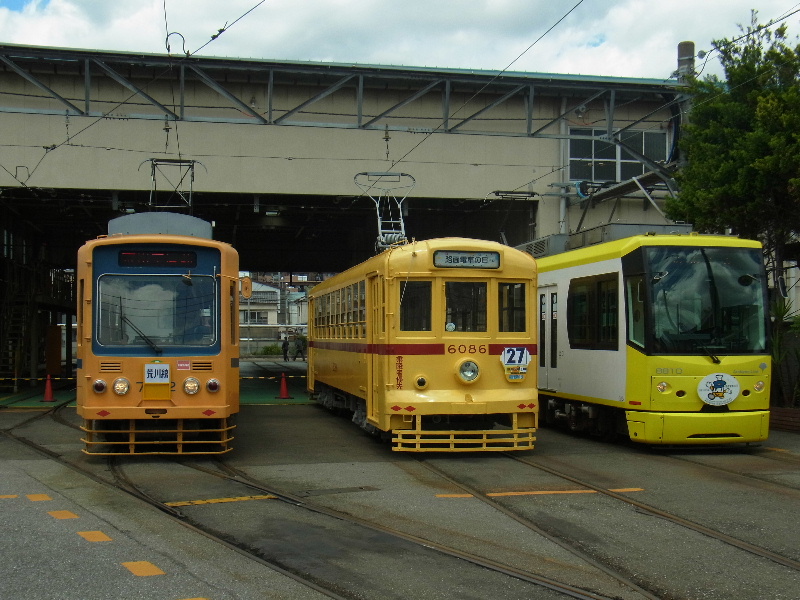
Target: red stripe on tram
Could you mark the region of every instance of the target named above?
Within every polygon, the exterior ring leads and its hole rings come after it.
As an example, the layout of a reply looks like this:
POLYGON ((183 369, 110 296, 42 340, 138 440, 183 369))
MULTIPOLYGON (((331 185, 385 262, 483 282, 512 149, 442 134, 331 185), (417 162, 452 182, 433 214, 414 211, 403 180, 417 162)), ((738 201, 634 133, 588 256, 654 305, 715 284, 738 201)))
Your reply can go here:
MULTIPOLYGON (((367 354, 388 355, 444 355, 446 347, 445 343, 419 343, 397 344, 376 344, 349 342, 321 341, 310 341, 309 346, 318 349, 367 354)), ((506 347, 525 348, 532 354, 537 354, 537 344, 517 344, 513 343, 499 344, 488 344, 488 355, 501 355, 506 347)), ((481 346, 481 342, 464 343, 460 344, 454 341, 448 345, 465 346, 481 346)))

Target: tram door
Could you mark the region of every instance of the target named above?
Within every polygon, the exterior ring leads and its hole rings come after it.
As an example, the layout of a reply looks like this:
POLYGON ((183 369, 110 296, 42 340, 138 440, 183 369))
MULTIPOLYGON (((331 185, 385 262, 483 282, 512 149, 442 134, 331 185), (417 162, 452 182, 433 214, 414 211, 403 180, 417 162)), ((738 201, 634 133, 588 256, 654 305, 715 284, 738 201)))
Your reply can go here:
POLYGON ((538 387, 544 390, 557 391, 559 384, 558 369, 558 330, 557 326, 558 314, 558 291, 556 285, 539 287, 539 324, 538 357, 539 362, 538 377, 538 387))
POLYGON ((373 273, 367 280, 367 288, 366 292, 368 296, 367 309, 367 316, 369 323, 367 335, 367 339, 370 350, 367 355, 369 360, 367 382, 367 416, 373 418, 377 418, 380 407, 377 401, 381 396, 380 390, 383 385, 384 363, 386 359, 377 349, 386 343, 385 318, 385 294, 384 277, 373 273))

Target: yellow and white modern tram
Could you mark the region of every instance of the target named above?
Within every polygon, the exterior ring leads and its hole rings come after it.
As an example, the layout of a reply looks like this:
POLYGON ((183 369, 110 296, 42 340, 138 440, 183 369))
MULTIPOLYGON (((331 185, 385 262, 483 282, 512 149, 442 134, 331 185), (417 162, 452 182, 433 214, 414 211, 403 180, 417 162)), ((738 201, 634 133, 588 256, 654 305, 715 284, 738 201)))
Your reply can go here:
POLYGON ((682 235, 637 235, 537 259, 539 279, 539 387, 544 417, 548 423, 562 422, 572 430, 604 435, 622 433, 634 441, 652 444, 713 444, 762 441, 768 437, 771 358, 769 349, 767 287, 761 244, 728 236, 682 235))

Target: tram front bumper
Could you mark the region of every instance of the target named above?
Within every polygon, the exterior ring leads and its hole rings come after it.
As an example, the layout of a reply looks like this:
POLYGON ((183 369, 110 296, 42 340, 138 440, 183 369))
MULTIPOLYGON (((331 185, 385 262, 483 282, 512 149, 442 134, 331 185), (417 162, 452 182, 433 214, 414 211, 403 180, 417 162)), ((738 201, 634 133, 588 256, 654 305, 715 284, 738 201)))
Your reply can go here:
POLYGON ((759 442, 767 439, 769 432, 769 411, 734 411, 727 413, 682 413, 625 411, 629 435, 632 441, 649 444, 714 445, 724 443, 738 443, 759 442))

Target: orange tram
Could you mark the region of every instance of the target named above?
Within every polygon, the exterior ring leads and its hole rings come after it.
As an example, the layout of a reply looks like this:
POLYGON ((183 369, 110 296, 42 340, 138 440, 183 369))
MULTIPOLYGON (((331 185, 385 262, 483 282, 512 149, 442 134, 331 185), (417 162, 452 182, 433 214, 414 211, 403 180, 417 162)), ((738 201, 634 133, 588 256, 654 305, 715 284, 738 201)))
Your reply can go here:
POLYGON ((536 320, 535 316, 536 266, 531 255, 497 243, 463 238, 442 238, 396 246, 314 287, 309 295, 308 389, 320 403, 333 411, 350 413, 354 422, 368 432, 391 442, 393 450, 411 452, 434 451, 452 452, 525 450, 534 446, 538 414, 536 369, 529 366, 536 355, 536 320))
MULTIPOLYGON (((95 455, 142 454, 219 454, 231 451, 233 420, 239 409, 238 254, 230 245, 211 239, 211 224, 187 215, 160 212, 133 214, 109 222, 109 235, 88 242, 79 249, 77 275, 77 412, 83 419, 84 453, 95 455)), ((246 280, 242 291, 247 296, 250 280, 246 280)))

